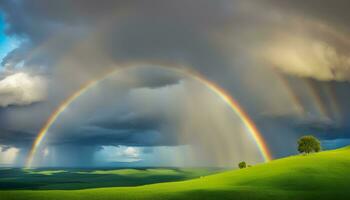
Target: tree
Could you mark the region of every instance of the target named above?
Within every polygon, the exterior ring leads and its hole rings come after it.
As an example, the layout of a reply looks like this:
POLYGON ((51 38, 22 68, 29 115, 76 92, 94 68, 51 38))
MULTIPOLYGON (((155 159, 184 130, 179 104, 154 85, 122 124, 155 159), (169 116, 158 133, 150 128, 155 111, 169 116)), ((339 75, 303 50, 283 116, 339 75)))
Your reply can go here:
POLYGON ((243 161, 239 163, 238 166, 240 169, 245 168, 246 168, 247 165, 246 162, 243 161))
POLYGON ((315 137, 310 135, 306 136, 302 136, 298 141, 298 150, 300 153, 304 153, 308 154, 312 152, 319 152, 321 149, 320 141, 315 137))

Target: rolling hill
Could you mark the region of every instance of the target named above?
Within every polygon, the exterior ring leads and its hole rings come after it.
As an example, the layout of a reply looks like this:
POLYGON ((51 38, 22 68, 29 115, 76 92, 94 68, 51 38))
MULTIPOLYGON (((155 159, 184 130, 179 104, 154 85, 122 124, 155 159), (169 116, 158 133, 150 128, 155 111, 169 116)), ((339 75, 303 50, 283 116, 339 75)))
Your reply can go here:
POLYGON ((12 190, 0 191, 0 199, 27 200, 32 199, 55 200, 63 199, 67 200, 74 199, 104 200, 111 199, 199 199, 222 199, 267 200, 276 199, 280 200, 295 199, 350 199, 350 147, 307 155, 301 155, 293 156, 254 166, 246 169, 229 171, 194 179, 185 181, 162 183, 132 187, 117 187, 79 190, 12 190))

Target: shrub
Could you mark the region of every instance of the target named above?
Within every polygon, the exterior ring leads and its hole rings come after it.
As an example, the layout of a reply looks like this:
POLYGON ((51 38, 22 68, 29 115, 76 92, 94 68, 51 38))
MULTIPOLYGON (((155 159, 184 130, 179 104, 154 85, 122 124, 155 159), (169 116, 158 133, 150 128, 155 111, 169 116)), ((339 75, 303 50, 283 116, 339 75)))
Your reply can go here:
POLYGON ((246 168, 247 166, 246 162, 243 161, 239 163, 238 166, 240 169, 246 168))

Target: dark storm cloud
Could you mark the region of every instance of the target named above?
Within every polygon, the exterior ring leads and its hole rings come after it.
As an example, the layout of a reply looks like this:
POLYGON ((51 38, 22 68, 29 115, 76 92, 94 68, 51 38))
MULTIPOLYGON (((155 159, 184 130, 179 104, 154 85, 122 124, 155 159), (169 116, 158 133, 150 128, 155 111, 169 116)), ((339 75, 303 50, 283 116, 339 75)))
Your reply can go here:
MULTIPOLYGON (((7 34, 24 38, 24 43, 12 51, 3 59, 2 64, 10 68, 22 62, 25 67, 39 68, 46 67, 49 72, 62 70, 64 76, 55 76, 48 91, 56 91, 49 93, 49 100, 54 102, 70 93, 72 86, 80 84, 79 79, 84 76, 93 77, 101 71, 105 72, 104 62, 143 60, 164 60, 171 62, 184 62, 199 66, 207 72, 214 71, 211 67, 220 68, 226 65, 225 60, 210 39, 208 34, 228 23, 227 16, 232 14, 224 12, 227 1, 214 2, 210 1, 155 1, 151 3, 142 1, 71 1, 66 0, 60 1, 51 1, 32 0, 28 1, 2 1, 0 5, 8 25, 7 34), (88 48, 75 50, 76 43, 83 43, 88 40, 88 48), (74 55, 71 62, 61 63, 62 58, 66 59, 68 53, 74 55), (92 57, 89 52, 91 47, 96 49, 104 55, 100 58, 93 49, 92 57), (77 73, 81 74, 71 79, 65 75, 77 73)), ((141 71, 143 79, 138 79, 138 83, 134 83, 134 87, 146 87, 153 88, 177 84, 180 78, 172 73, 141 71)), ((144 119, 131 119, 127 122, 106 122, 98 124, 104 128, 129 128, 153 130, 162 123, 161 119, 153 120, 144 119)), ((43 123, 37 123, 38 130, 43 123)), ((104 141, 112 141, 111 137, 104 141)), ((131 134, 131 138, 137 137, 131 134)))
POLYGON ((71 128, 67 131, 61 130, 55 131, 48 136, 51 144, 56 145, 75 144, 79 146, 97 146, 108 145, 117 146, 121 145, 128 146, 154 146, 173 145, 177 145, 177 141, 175 140, 175 136, 170 127, 163 131, 161 125, 163 120, 160 120, 156 118, 152 119, 151 116, 147 116, 141 117, 132 115, 125 118, 121 117, 117 118, 107 118, 105 119, 101 118, 90 120, 86 126, 80 125, 77 127, 71 128))
MULTIPOLYGON (((290 138, 288 142, 282 145, 287 145, 295 146, 296 142, 298 138, 304 135, 314 135, 321 140, 327 140, 342 139, 346 140, 350 138, 350 128, 348 124, 342 125, 337 124, 335 121, 321 119, 312 117, 301 119, 297 117, 293 116, 267 116, 257 121, 258 124, 262 131, 268 136, 266 140, 272 140, 277 138, 275 137, 279 137, 290 138), (283 135, 282 136, 278 136, 277 132, 278 133, 283 135), (275 125, 278 124, 278 126, 275 125)), ((287 147, 287 153, 289 151, 287 147)))
POLYGON ((146 116, 144 117, 135 115, 132 113, 119 117, 117 119, 113 119, 109 117, 104 119, 102 118, 103 119, 91 120, 93 121, 89 123, 95 126, 106 129, 115 129, 119 130, 120 129, 124 130, 126 129, 137 130, 141 130, 158 129, 160 124, 161 124, 162 119, 160 118, 153 118, 153 119, 146 116))
POLYGON ((121 145, 126 146, 160 146, 175 145, 177 144, 166 135, 155 130, 149 130, 145 129, 137 131, 135 130, 114 130, 97 128, 93 127, 89 128, 86 127, 76 132, 72 131, 70 132, 71 136, 67 136, 61 139, 57 138, 48 144, 53 145, 66 145, 68 144, 80 146, 117 146, 121 145))
MULTIPOLYGON (((302 1, 229 1, 225 0, 219 1, 154 1, 150 2, 138 1, 101 1, 97 2, 92 0, 84 1, 54 1, 30 0, 28 1, 3 1, 1 5, 9 25, 7 33, 11 34, 22 35, 28 38, 32 45, 33 49, 60 35, 61 40, 53 45, 38 53, 37 57, 49 57, 57 61, 68 48, 56 49, 63 43, 66 47, 74 43, 98 32, 97 39, 102 51, 112 62, 124 60, 148 60, 157 59, 175 62, 182 62, 189 63, 200 69, 201 73, 209 74, 213 77, 221 77, 220 69, 225 74, 227 67, 232 64, 227 61, 227 56, 239 59, 243 58, 237 51, 245 51, 241 46, 255 45, 257 38, 261 40, 289 26, 294 29, 299 29, 290 25, 290 18, 297 14, 304 13, 306 19, 314 18, 332 27, 340 24, 346 28, 348 15, 344 11, 348 4, 346 1, 331 2, 327 1, 310 1, 306 3, 302 1), (231 55, 225 55, 219 47, 218 42, 226 43, 219 38, 214 41, 212 36, 217 34, 222 37, 232 37, 224 34, 232 34, 233 40, 238 42, 231 55), (265 12, 276 12, 276 18, 273 14, 265 16, 265 12), (253 32, 259 32, 256 38, 250 38, 253 32), (284 19, 279 22, 279 15, 286 15, 284 19)), ((318 32, 325 35, 320 37, 326 40, 333 36, 334 41, 327 41, 331 47, 338 51, 343 42, 334 39, 334 35, 315 30, 312 35, 318 32)), ((343 79, 344 67, 335 71, 339 79, 343 79)), ((82 64, 85 59, 89 64, 89 55, 82 54, 80 60, 82 64)), ((91 64, 91 68, 102 68, 97 64, 91 64)), ((76 67, 88 70, 88 65, 76 67)), ((12 59, 7 58, 5 63, 12 59)), ((21 51, 15 50, 14 54, 21 51)), ((329 80, 331 75, 326 75, 329 80)), ((349 47, 344 47, 346 51, 349 47)))
MULTIPOLYGON (((98 101, 96 102, 101 102, 96 105, 96 109, 91 108, 92 111, 84 114, 90 117, 81 117, 77 118, 74 116, 65 117, 62 121, 57 122, 48 135, 48 140, 50 144, 57 145, 73 144, 87 146, 111 145, 152 146, 177 145, 174 122, 171 122, 172 126, 167 126, 169 123, 169 112, 160 112, 155 110, 150 113, 143 113, 142 111, 138 110, 133 111, 131 107, 127 102, 121 103, 117 101, 113 96, 110 96, 110 101, 98 101), (102 105, 107 105, 107 108, 98 108, 102 105)), ((103 97, 105 99, 109 97, 102 92, 99 96, 103 97)), ((81 116, 81 111, 78 110, 74 112, 77 116, 81 116)), ((110 90, 106 89, 104 93, 110 93, 110 90)), ((156 89, 152 88, 151 90, 157 90, 162 89, 157 87, 156 89)), ((159 104, 154 102, 156 106, 164 103, 159 102, 159 104)), ((171 114, 177 115, 178 113, 171 112, 171 114)), ((90 101, 96 101, 95 97, 90 101)), ((172 106, 176 107, 180 106, 172 104, 172 106)))
POLYGON ((278 8, 303 15, 306 17, 313 17, 320 20, 328 22, 336 26, 340 26, 347 29, 350 28, 346 25, 349 25, 350 14, 347 9, 350 5, 350 2, 346 0, 329 1, 327 0, 311 0, 307 1, 299 0, 287 0, 283 1, 273 0, 268 0, 268 3, 270 3, 274 6, 278 7, 278 8))
MULTIPOLYGON (((324 80, 349 80, 349 74, 346 60, 350 47, 348 41, 349 13, 346 9, 350 6, 348 1, 291 1, 267 0, 263 1, 197 0, 193 1, 183 0, 174 1, 162 0, 149 1, 135 0, 74 0, 27 0, 7 1, 0 1, 0 7, 8 24, 7 35, 19 37, 24 41, 2 60, 2 65, 10 69, 21 63, 27 68, 36 71, 47 70, 45 74, 50 77, 48 105, 24 112, 13 110, 7 112, 11 116, 12 123, 1 123, 0 143, 15 145, 33 139, 33 132, 37 132, 60 101, 71 94, 85 82, 102 74, 121 62, 136 61, 165 61, 171 63, 188 64, 235 95, 263 131, 264 135, 275 150, 280 150, 286 147, 276 145, 279 140, 293 139, 285 153, 293 148, 295 138, 308 130, 316 134, 325 130, 339 133, 341 137, 348 137, 347 127, 349 90, 349 83, 328 82, 334 89, 336 98, 341 111, 342 124, 324 124, 324 121, 300 121, 296 118, 260 118, 255 114, 271 108, 260 102, 264 101, 269 105, 276 106, 282 102, 274 96, 279 93, 274 91, 269 76, 265 76, 268 70, 259 66, 276 66, 288 74, 324 80), (326 52, 326 63, 317 63, 309 70, 310 61, 304 63, 302 70, 294 71, 294 63, 280 58, 284 58, 281 50, 299 48, 290 39, 295 36, 302 38, 299 42, 303 44, 301 54, 306 56, 306 60, 316 60, 319 52, 326 52), (255 52, 268 52, 269 47, 274 47, 272 58, 257 61, 255 52), (315 49, 316 53, 309 55, 309 47, 314 43, 323 44, 315 49), (334 68, 334 63, 341 63, 334 68), (16 122, 19 127, 14 129, 16 122)), ((103 118, 103 113, 91 113, 99 115, 88 122, 72 119, 71 124, 82 124, 82 127, 68 126, 61 129, 72 134, 61 134, 63 138, 56 138, 56 144, 109 145, 173 145, 172 141, 175 134, 171 128, 164 134, 161 125, 165 126, 162 115, 142 116, 133 116, 129 118, 115 117, 121 114, 116 112, 103 118)), ((132 83, 133 88, 160 88, 179 83, 183 77, 161 72, 149 71, 140 71, 136 81, 126 79, 125 83, 132 83)), ((113 99, 113 95, 119 97, 126 94, 108 91, 104 99, 113 99)), ((325 84, 321 81, 315 82, 316 88, 325 84)), ((327 104, 327 98, 320 91, 323 101, 327 104)), ((122 102, 128 112, 127 103, 122 102)))
MULTIPOLYGON (((131 84, 131 89, 125 86, 115 87, 121 83, 116 79, 107 80, 99 84, 98 87, 86 93, 86 97, 77 99, 73 106, 68 108, 69 112, 63 113, 50 129, 46 137, 50 144, 55 145, 73 144, 86 146, 113 145, 153 146, 170 145, 176 145, 174 123, 170 115, 178 115, 180 111, 180 105, 173 103, 156 99, 149 102, 150 106, 156 107, 147 111, 143 111, 143 108, 137 108, 133 107, 133 101, 147 102, 137 91, 145 91, 157 94, 163 90, 167 90, 168 87, 178 87, 178 84, 168 85, 161 87, 157 84, 148 84, 148 78, 141 78, 138 70, 137 73, 129 76, 132 77, 140 77, 136 79, 146 84, 131 84), (173 105, 174 113, 170 109, 164 110, 156 108, 160 107, 164 107, 164 105, 173 105), (135 93, 133 97, 130 97, 130 93, 135 93)), ((178 103, 183 101, 178 97, 178 103)), ((145 110, 148 104, 145 104, 145 110)))
POLYGON ((184 77, 179 74, 175 73, 171 71, 163 70, 157 70, 158 68, 150 66, 144 66, 144 67, 140 69, 134 70, 132 72, 133 75, 129 79, 128 81, 132 81, 131 79, 133 79, 132 85, 133 88, 153 88, 164 87, 178 84, 180 80, 184 78, 184 77))
POLYGON ((30 105, 22 107, 14 106, 9 106, 5 108, 0 108, 0 144, 4 144, 12 147, 25 148, 29 148, 32 144, 40 128, 37 124, 42 124, 46 119, 47 115, 42 113, 47 109, 45 103, 35 103, 30 105), (40 112, 38 108, 42 109, 40 112))
POLYGON ((0 143, 3 144, 5 144, 10 147, 15 147, 26 148, 30 147, 33 141, 35 132, 27 132, 20 130, 14 130, 0 129, 1 133, 0 143))
POLYGON ((108 17, 112 17, 111 21, 116 17, 121 17, 124 13, 128 16, 138 16, 140 22, 145 18, 154 19, 162 21, 166 21, 166 19, 172 19, 169 24, 183 23, 190 24, 207 29, 208 25, 219 26, 225 18, 226 13, 221 12, 229 1, 220 1, 216 2, 208 1, 189 1, 181 0, 177 2, 156 0, 151 3, 138 0, 124 1, 126 0, 104 0, 100 1, 92 0, 84 0, 70 1, 68 0, 56 1, 34 0, 24 1, 1 1, 1 7, 6 15, 6 19, 10 25, 7 31, 10 34, 20 34, 37 36, 37 38, 44 38, 41 36, 52 34, 53 31, 62 28, 58 25, 88 25, 108 19, 108 17), (195 12, 196 8, 202 8, 195 12), (33 21, 39 22, 34 25, 33 21))
POLYGON ((319 138, 323 140, 344 139, 349 139, 350 137, 350 127, 344 126, 346 127, 340 127, 335 124, 331 122, 326 122, 316 121, 314 122, 302 122, 298 124, 295 125, 295 129, 300 133, 306 134, 310 134, 318 136, 319 138))
MULTIPOLYGON (((9 1, 3 2, 1 7, 5 12, 5 16, 9 25, 8 34, 22 35, 28 37, 34 49, 57 34, 63 33, 65 39, 78 36, 82 39, 87 32, 101 31, 104 45, 108 45, 106 51, 110 51, 115 58, 122 59, 125 57, 135 58, 153 58, 157 59, 162 58, 174 58, 186 56, 188 52, 193 52, 196 50, 210 57, 214 52, 210 52, 206 35, 217 26, 221 26, 226 20, 225 15, 222 11, 224 8, 226 1, 217 2, 207 1, 198 1, 194 2, 184 1, 154 1, 150 3, 142 1, 104 1, 100 2, 92 1, 34 1, 9 1)), ((54 47, 48 51, 54 51, 56 47, 54 47)))
POLYGON ((89 126, 85 128, 81 131, 86 133, 88 131, 95 132, 99 133, 98 134, 87 139, 80 140, 79 142, 82 143, 94 144, 94 142, 101 145, 107 145, 105 144, 116 145, 143 146, 154 146, 173 145, 177 145, 176 135, 176 131, 174 127, 165 125, 170 122, 166 119, 170 116, 166 116, 166 114, 157 113, 153 116, 147 115, 143 116, 139 114, 129 113, 124 115, 122 114, 117 117, 102 117, 93 119, 89 121, 89 126), (101 137, 101 135, 106 135, 106 137, 101 137), (166 126, 165 130, 164 130, 163 126, 166 126))

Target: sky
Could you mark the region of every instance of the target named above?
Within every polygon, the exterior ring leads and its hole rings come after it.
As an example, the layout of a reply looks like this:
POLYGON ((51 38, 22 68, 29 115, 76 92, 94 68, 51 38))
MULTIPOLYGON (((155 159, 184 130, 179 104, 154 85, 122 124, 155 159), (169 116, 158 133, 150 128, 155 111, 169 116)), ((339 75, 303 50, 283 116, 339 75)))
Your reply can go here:
POLYGON ((94 80, 100 80, 76 98, 59 116, 49 128, 34 157, 34 165, 56 167, 63 166, 78 167, 113 166, 119 167, 140 166, 210 166, 231 167, 243 160, 253 164, 265 162, 259 147, 237 112, 233 112, 229 105, 198 77, 218 87, 237 101, 261 133, 261 137, 274 158, 297 154, 297 139, 303 135, 314 135, 320 139, 324 149, 333 149, 350 144, 349 108, 350 88, 350 45, 348 1, 312 0, 308 1, 294 0, 279 1, 275 0, 192 0, 156 0, 151 2, 138 0, 101 0, 52 1, 44 0, 0 0, 0 166, 24 166, 35 139, 56 108, 79 89, 94 80), (101 80, 105 73, 110 75, 101 80))
POLYGON ((5 31, 6 29, 6 23, 3 15, 0 15, 0 52, 0 59, 2 60, 7 54, 7 53, 16 48, 18 44, 17 45, 19 38, 18 40, 10 36, 6 35, 5 31))

